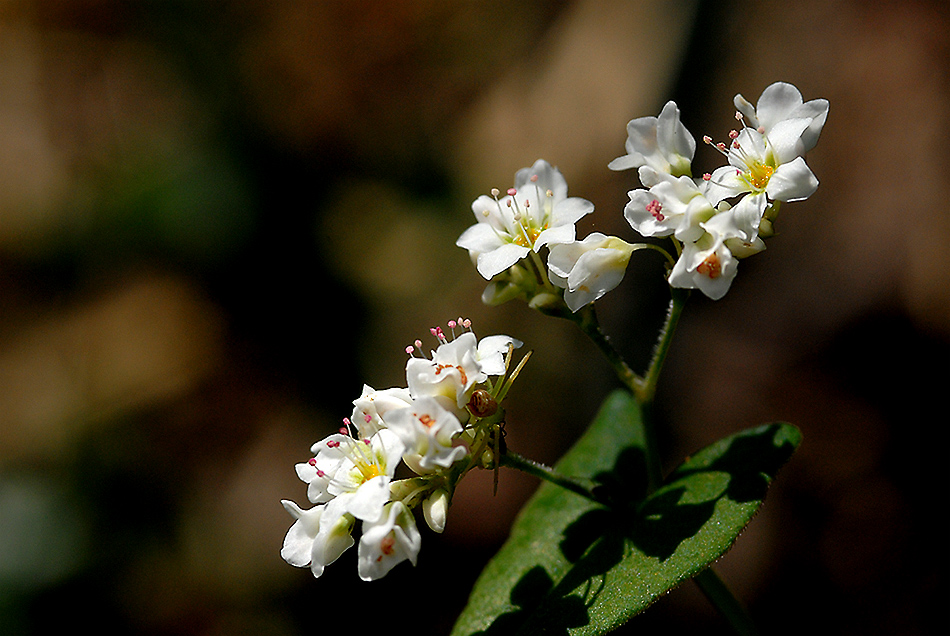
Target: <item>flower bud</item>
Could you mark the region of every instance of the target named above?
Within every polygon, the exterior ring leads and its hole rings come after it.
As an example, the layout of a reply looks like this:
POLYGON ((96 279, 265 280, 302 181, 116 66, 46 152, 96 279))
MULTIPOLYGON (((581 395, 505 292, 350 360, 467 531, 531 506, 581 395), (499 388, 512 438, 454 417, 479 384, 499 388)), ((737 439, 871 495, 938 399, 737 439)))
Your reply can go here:
POLYGON ((436 490, 427 498, 422 503, 424 517, 429 527, 434 531, 440 533, 444 531, 449 503, 449 497, 447 491, 441 488, 436 490))

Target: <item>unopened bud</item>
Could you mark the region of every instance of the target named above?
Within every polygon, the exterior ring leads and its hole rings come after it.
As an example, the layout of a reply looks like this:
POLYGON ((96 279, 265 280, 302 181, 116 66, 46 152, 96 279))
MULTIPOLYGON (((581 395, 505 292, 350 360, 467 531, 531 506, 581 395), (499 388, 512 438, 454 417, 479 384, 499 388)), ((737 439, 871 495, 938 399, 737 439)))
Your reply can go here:
POLYGON ((424 517, 429 527, 434 531, 440 533, 444 531, 449 504, 449 498, 448 494, 445 490, 440 488, 434 491, 429 497, 424 500, 422 505, 424 517))

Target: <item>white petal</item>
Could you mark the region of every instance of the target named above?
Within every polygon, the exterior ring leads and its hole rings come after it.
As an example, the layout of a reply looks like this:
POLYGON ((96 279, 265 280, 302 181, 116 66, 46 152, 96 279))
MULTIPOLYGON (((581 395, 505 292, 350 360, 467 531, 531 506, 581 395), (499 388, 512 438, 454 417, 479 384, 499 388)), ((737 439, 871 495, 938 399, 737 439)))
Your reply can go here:
POLYGON ((456 245, 476 254, 480 254, 492 251, 500 247, 505 244, 498 231, 494 229, 487 223, 478 223, 467 228, 457 240, 456 245))
POLYGON ((804 153, 804 145, 801 138, 803 133, 811 123, 812 119, 786 119, 777 123, 767 135, 769 146, 775 160, 776 164, 780 165, 791 161, 804 153))
POLYGON ((787 202, 797 201, 806 199, 817 190, 818 180, 807 166, 803 157, 798 157, 792 162, 780 165, 772 175, 766 188, 766 192, 770 199, 787 202))
POLYGON ((478 343, 477 350, 477 357, 483 373, 493 376, 503 375, 505 373, 504 356, 508 353, 509 345, 513 345, 514 348, 519 348, 524 344, 520 341, 505 335, 495 335, 484 338, 478 343))
POLYGON ((642 155, 638 153, 628 154, 617 158, 613 160, 607 165, 610 170, 619 171, 634 168, 644 165, 645 161, 642 155))
POLYGON ((766 132, 770 134, 774 126, 779 122, 785 119, 798 107, 802 105, 803 101, 800 91, 794 85, 783 82, 776 82, 766 88, 761 95, 756 106, 756 114, 759 121, 759 125, 765 128, 766 132))
POLYGON ((573 225, 581 218, 590 213, 594 210, 594 204, 586 199, 575 197, 571 197, 557 203, 552 210, 552 214, 551 225, 556 226, 569 224, 573 225))
POLYGON ((540 233, 535 241, 534 250, 539 251, 544 245, 553 245, 574 242, 575 234, 575 227, 572 223, 548 228, 540 233))
POLYGON ((486 280, 490 280, 496 275, 504 271, 529 254, 530 249, 513 243, 508 243, 500 246, 493 250, 479 254, 477 261, 477 270, 486 280))
POLYGON ((364 521, 374 521, 379 518, 383 508, 389 498, 389 484, 391 479, 387 476, 381 475, 364 482, 347 502, 346 511, 355 517, 364 521))
POLYGON ((567 197, 567 183, 560 171, 543 159, 539 159, 529 168, 520 169, 515 176, 515 188, 520 189, 527 185, 535 186, 543 193, 551 189, 555 203, 567 197), (536 182, 531 181, 532 177, 537 177, 536 182))

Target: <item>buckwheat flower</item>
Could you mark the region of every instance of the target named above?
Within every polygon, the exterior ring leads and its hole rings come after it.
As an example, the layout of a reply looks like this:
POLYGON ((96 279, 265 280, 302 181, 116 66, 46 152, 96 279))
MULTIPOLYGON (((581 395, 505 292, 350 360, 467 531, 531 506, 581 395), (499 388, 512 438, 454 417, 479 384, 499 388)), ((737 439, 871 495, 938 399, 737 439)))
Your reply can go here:
POLYGON ((817 99, 804 102, 801 93, 794 85, 783 82, 776 82, 764 89, 755 107, 739 93, 735 96, 734 103, 739 112, 744 116, 752 128, 760 130, 764 135, 769 136, 779 123, 787 120, 802 119, 811 120, 799 137, 800 146, 798 154, 802 155, 815 146, 822 128, 826 120, 830 103, 824 99, 817 99))
POLYGON ((389 499, 389 486, 396 468, 404 452, 404 446, 397 435, 387 429, 381 429, 368 439, 355 439, 342 433, 332 435, 315 444, 311 449, 315 456, 306 464, 311 470, 298 467, 298 476, 308 483, 308 497, 315 502, 332 500, 336 509, 364 521, 375 520, 381 513, 382 507, 389 499))
POLYGON ((708 220, 700 224, 704 234, 695 241, 684 244, 679 258, 673 268, 668 279, 671 286, 681 288, 699 289, 708 297, 714 300, 722 298, 730 288, 737 272, 738 257, 729 247, 735 248, 740 256, 747 256, 764 249, 764 243, 757 236, 761 205, 765 198, 765 194, 745 197, 734 207, 722 206, 722 210, 708 220))
POLYGON ((373 522, 364 523, 358 550, 358 570, 360 578, 366 581, 381 579, 396 565, 408 559, 415 566, 421 545, 421 536, 416 526, 414 517, 402 502, 394 502, 387 505, 379 519, 373 522))
POLYGON ((574 241, 576 221, 593 210, 593 204, 587 200, 567 196, 567 184, 560 171, 543 160, 538 160, 532 167, 519 170, 516 174, 514 186, 499 200, 497 191, 493 191, 493 196, 481 195, 471 206, 478 223, 466 229, 455 244, 468 250, 480 274, 488 280, 510 268, 533 251, 538 252, 543 246, 574 241))
POLYGON ((631 255, 635 247, 618 238, 593 232, 582 241, 553 246, 550 251, 548 260, 549 278, 554 285, 565 289, 564 298, 565 302, 572 312, 576 312, 584 306, 595 301, 619 285, 623 278, 631 255))
POLYGON ((768 135, 748 127, 733 135, 734 140, 727 150, 721 144, 716 146, 727 158, 730 165, 716 169, 710 176, 708 195, 715 204, 724 199, 746 193, 766 193, 769 200, 787 202, 807 199, 818 188, 818 181, 799 153, 801 135, 811 123, 811 119, 792 119, 779 122, 768 135))
POLYGON ((643 117, 631 120, 627 126, 628 137, 625 143, 627 154, 611 161, 607 167, 612 170, 624 170, 638 167, 641 181, 646 188, 654 185, 665 175, 676 177, 690 174, 690 167, 695 151, 695 140, 680 120, 680 112, 674 101, 669 101, 663 108, 658 117, 643 117))
POLYGON ((668 280, 672 287, 692 289, 699 289, 708 297, 714 300, 722 298, 730 288, 737 271, 737 260, 725 246, 723 239, 707 232, 696 242, 684 244, 682 252, 671 272, 668 280))
POLYGON ((321 576, 325 567, 336 560, 343 552, 354 544, 351 532, 355 520, 351 515, 335 513, 331 508, 329 514, 325 514, 328 506, 325 504, 316 506, 308 510, 303 510, 292 501, 282 500, 283 505, 287 511, 295 520, 285 537, 281 551, 281 557, 291 565, 298 567, 310 567, 315 578, 321 576))
POLYGON ((453 444, 453 437, 462 430, 462 425, 454 414, 441 407, 435 399, 428 397, 423 397, 414 401, 410 406, 393 411, 389 416, 387 422, 389 429, 396 434, 405 446, 403 461, 418 474, 430 473, 439 468, 448 468, 456 461, 466 456, 468 450, 463 446, 453 444))
POLYGON ((408 388, 413 398, 431 397, 439 400, 443 407, 455 413, 460 419, 464 418, 464 408, 476 386, 486 381, 489 375, 499 375, 505 373, 503 356, 510 344, 517 347, 522 344, 509 336, 491 336, 479 342, 471 331, 464 332, 450 342, 439 328, 432 331, 440 338, 441 344, 432 354, 432 359, 411 357, 406 368, 408 388))
POLYGON ((368 385, 364 384, 361 396, 353 401, 354 409, 350 421, 357 427, 360 437, 367 438, 386 426, 384 419, 387 413, 395 409, 404 408, 412 403, 412 396, 407 388, 391 388, 377 391, 368 385))
POLYGON ((633 229, 645 237, 674 235, 680 241, 689 242, 697 240, 704 232, 699 224, 715 215, 714 203, 707 198, 706 193, 708 186, 705 181, 696 182, 686 175, 681 177, 661 180, 648 190, 640 189, 633 190, 628 193, 629 201, 624 210, 624 216, 633 229))

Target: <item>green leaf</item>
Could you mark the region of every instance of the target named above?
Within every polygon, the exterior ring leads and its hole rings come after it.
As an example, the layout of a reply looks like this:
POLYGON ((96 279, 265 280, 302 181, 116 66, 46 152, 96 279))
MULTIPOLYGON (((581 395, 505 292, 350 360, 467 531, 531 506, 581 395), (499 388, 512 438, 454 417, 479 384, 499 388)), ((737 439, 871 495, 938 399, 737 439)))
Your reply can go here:
POLYGON ((770 481, 795 450, 801 438, 798 428, 784 423, 769 424, 730 436, 693 455, 671 474, 657 491, 645 499, 646 479, 643 426, 639 406, 628 392, 618 391, 610 395, 586 433, 555 467, 560 473, 596 480, 600 497, 612 504, 605 506, 545 482, 516 518, 509 539, 481 574, 454 629, 454 635, 563 634, 604 634, 624 623, 669 590, 698 573, 726 552, 760 507, 770 481))

